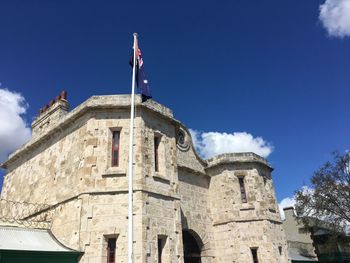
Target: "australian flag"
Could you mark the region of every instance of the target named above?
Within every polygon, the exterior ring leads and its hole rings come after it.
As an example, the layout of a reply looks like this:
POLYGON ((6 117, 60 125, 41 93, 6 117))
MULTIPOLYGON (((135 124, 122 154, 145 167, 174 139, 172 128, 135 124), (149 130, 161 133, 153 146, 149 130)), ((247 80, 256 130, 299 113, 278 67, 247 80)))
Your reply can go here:
MULTIPOLYGON (((143 102, 147 100, 148 99, 152 98, 149 86, 148 80, 145 74, 143 62, 140 49, 137 46, 136 55, 136 83, 138 92, 141 93, 143 102)), ((133 60, 134 62, 133 56, 133 54, 129 63, 132 67, 133 65, 133 60)))

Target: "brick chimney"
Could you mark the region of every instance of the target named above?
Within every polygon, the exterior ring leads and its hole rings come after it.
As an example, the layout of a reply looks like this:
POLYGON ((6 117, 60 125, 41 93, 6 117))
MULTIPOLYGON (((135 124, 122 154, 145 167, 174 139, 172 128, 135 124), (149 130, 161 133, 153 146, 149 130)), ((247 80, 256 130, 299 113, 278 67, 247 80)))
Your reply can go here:
POLYGON ((43 134, 61 120, 63 116, 67 114, 69 110, 69 105, 67 99, 67 92, 63 90, 59 95, 57 95, 55 99, 50 100, 49 104, 46 105, 39 110, 39 114, 32 124, 32 133, 33 137, 35 137, 43 134))

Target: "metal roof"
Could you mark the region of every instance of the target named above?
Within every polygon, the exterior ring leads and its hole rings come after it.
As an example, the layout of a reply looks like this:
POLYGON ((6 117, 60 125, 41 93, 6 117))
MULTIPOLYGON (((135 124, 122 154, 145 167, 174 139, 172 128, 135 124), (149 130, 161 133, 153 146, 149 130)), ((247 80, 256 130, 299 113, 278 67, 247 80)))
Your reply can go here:
POLYGON ((317 262, 317 259, 316 258, 308 257, 301 255, 299 251, 298 250, 293 248, 290 248, 288 249, 289 255, 292 261, 304 261, 317 262))
POLYGON ((0 226, 0 250, 11 250, 34 251, 57 252, 77 252, 70 249, 61 244, 51 233, 49 230, 39 229, 32 229, 26 228, 12 227, 0 226))

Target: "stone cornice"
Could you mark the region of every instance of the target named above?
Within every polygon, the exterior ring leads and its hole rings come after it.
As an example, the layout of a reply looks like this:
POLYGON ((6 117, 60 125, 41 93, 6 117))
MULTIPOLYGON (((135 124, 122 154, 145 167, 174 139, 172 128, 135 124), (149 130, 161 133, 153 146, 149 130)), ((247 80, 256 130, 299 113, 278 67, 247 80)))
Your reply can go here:
POLYGON ((230 219, 213 222, 213 226, 224 225, 224 224, 233 223, 242 223, 251 222, 264 221, 268 221, 277 224, 281 225, 282 223, 282 221, 277 219, 278 220, 267 217, 260 217, 260 218, 242 219, 230 219))
MULTIPOLYGON (((59 121, 47 129, 44 133, 37 136, 33 136, 30 141, 25 144, 20 148, 9 156, 8 160, 1 164, 0 167, 6 169, 17 160, 43 143, 54 136, 55 133, 60 132, 79 118, 90 111, 101 109, 126 109, 130 108, 130 94, 125 94, 123 95, 113 95, 93 96, 91 97, 68 113, 59 121)), ((207 160, 203 160, 197 153, 191 139, 190 143, 193 150, 198 161, 202 164, 205 169, 210 169, 216 166, 232 163, 259 163, 268 167, 272 171, 273 169, 265 159, 254 153, 239 153, 221 154, 207 160)), ((142 108, 148 110, 164 118, 178 126, 180 126, 190 135, 188 128, 179 121, 174 118, 172 110, 152 100, 148 100, 143 103, 140 95, 135 95, 135 107, 142 108)))
POLYGON ((181 170, 183 170, 197 175, 206 176, 204 177, 209 177, 209 175, 198 170, 196 170, 192 168, 182 165, 178 165, 177 168, 181 170))
MULTIPOLYGON (((103 109, 125 109, 130 108, 130 95, 105 95, 103 96, 93 96, 78 106, 62 118, 59 122, 55 123, 52 127, 48 128, 46 132, 41 135, 37 136, 33 136, 30 141, 25 144, 20 148, 9 156, 8 160, 1 164, 0 167, 6 169, 13 163, 27 153, 31 151, 52 137, 56 132, 60 132, 73 122, 88 112, 92 110, 103 109)), ((135 95, 135 106, 144 108, 164 117, 165 118, 177 123, 180 123, 173 118, 173 112, 168 108, 152 100, 148 100, 143 103, 140 95, 135 95)))
POLYGON ((206 170, 210 169, 214 167, 227 164, 242 163, 256 163, 264 165, 272 171, 273 169, 267 161, 267 160, 260 156, 252 152, 245 152, 243 153, 231 153, 221 154, 207 160, 206 159, 207 165, 206 170))

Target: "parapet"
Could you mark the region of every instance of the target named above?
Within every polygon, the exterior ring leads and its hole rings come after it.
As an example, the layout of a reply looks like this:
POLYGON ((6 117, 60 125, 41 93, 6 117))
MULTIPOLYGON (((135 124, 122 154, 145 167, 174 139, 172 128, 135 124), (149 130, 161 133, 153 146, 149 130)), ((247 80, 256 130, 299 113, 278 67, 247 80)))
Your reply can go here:
MULTIPOLYGON (((88 111, 100 109, 130 109, 130 95, 115 95, 93 96, 68 113, 69 105, 67 99, 67 92, 58 95, 55 100, 51 100, 49 104, 40 109, 39 115, 32 124, 32 138, 27 143, 10 155, 8 160, 1 164, 0 167, 7 169, 9 165, 19 158, 23 157, 23 155, 41 145, 43 141, 51 137, 54 133, 62 131, 64 129, 88 111)), ((148 100, 143 103, 140 95, 135 95, 135 107, 141 107, 161 116, 174 122, 179 122, 174 119, 172 111, 166 107, 152 100, 148 100)))
POLYGON ((267 167, 272 171, 273 169, 267 161, 267 160, 260 156, 252 152, 246 152, 242 153, 231 153, 221 154, 207 160, 206 159, 207 164, 207 168, 206 169, 214 167, 219 165, 237 163, 258 163, 263 165, 267 167))

